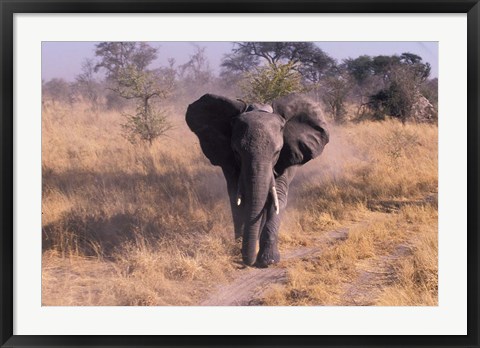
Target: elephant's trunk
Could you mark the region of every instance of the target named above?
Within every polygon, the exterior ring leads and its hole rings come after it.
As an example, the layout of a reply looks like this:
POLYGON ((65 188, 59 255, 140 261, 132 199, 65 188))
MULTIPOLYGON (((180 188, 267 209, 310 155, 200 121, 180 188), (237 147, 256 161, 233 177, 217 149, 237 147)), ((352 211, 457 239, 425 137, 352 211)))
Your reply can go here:
POLYGON ((242 203, 245 199, 245 215, 246 219, 244 227, 242 253, 244 263, 248 265, 252 265, 255 263, 257 254, 257 247, 260 230, 262 226, 262 217, 264 213, 269 193, 271 189, 271 182, 270 169, 256 169, 249 168, 244 171, 243 180, 249 181, 241 185, 244 189, 242 193, 243 198, 242 203))

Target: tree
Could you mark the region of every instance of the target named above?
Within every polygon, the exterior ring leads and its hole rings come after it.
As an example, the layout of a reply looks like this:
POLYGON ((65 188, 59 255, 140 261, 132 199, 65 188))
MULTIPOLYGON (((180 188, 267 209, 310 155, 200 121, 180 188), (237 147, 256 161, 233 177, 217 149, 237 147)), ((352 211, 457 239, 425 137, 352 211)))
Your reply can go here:
POLYGON ((370 95, 376 92, 382 85, 382 81, 375 73, 374 63, 372 57, 367 55, 363 55, 354 59, 350 58, 344 60, 343 65, 345 73, 349 75, 351 84, 352 94, 357 98, 360 105, 361 106, 368 97, 370 95))
POLYGON ((329 56, 321 49, 310 42, 298 42, 293 44, 292 59, 291 61, 299 63, 298 70, 304 79, 314 84, 319 83, 323 77, 328 76, 330 71, 335 68, 336 64, 335 60, 329 56))
POLYGON ((229 74, 233 73, 234 74, 247 72, 251 70, 259 65, 259 56, 252 55, 248 52, 240 51, 233 51, 235 52, 224 55, 221 65, 222 68, 221 75, 229 74))
POLYGON ((373 62, 371 57, 367 55, 362 55, 355 59, 349 58, 344 60, 345 67, 348 73, 353 77, 357 84, 363 85, 367 79, 374 75, 373 62))
POLYGON ((95 72, 102 68, 105 70, 108 79, 116 79, 121 70, 132 66, 139 71, 145 70, 157 57, 157 53, 158 49, 151 46, 144 42, 102 42, 96 45, 95 55, 101 60, 95 65, 95 72))
POLYGON ((352 83, 345 65, 342 65, 335 68, 329 76, 325 77, 322 81, 322 99, 327 108, 337 123, 341 123, 345 121, 346 111, 346 106, 345 106, 347 97, 352 87, 352 83))
POLYGON ((392 68, 400 64, 400 59, 397 55, 387 56, 383 55, 379 55, 372 58, 372 64, 374 75, 380 77, 384 81, 388 81, 392 68))
POLYGON ((354 80, 356 84, 356 89, 361 97, 361 107, 366 104, 373 112, 373 116, 378 119, 382 119, 386 115, 397 117, 404 121, 411 116, 413 107, 421 95, 422 86, 428 78, 430 74, 431 68, 429 62, 423 62, 420 56, 407 52, 400 55, 395 55, 389 56, 381 55, 373 57, 367 56, 361 56, 355 59, 348 59, 344 61, 348 73, 354 80), (364 97, 368 95, 368 102, 364 104, 364 97))
POLYGON ((73 104, 73 96, 71 86, 68 82, 63 79, 59 78, 54 78, 46 82, 42 81, 42 97, 43 101, 50 100, 53 104, 60 103, 64 103, 73 104))
POLYGON ((146 141, 151 145, 155 139, 167 132, 172 127, 167 119, 165 111, 152 101, 165 100, 173 87, 174 78, 168 69, 158 69, 152 70, 146 69, 157 56, 158 49, 154 48, 143 42, 102 42, 96 46, 96 55, 100 60, 95 69, 105 68, 110 85, 109 89, 125 100, 133 100, 135 107, 135 113, 122 113, 127 121, 122 125, 126 138, 134 144, 137 140, 146 141))
POLYGON ((190 84, 206 84, 210 82, 213 78, 213 74, 208 60, 205 53, 206 47, 202 47, 195 45, 194 53, 190 56, 188 61, 184 64, 179 67, 180 71, 180 75, 184 81, 186 81, 190 84))
POLYGON ((291 62, 284 64, 271 64, 267 66, 256 68, 254 72, 247 73, 246 78, 243 83, 243 90, 245 95, 245 99, 252 102, 268 103, 279 97, 292 93, 302 91, 303 87, 301 83, 301 76, 299 72, 294 69, 296 63, 291 62))
POLYGON ((385 114, 396 117, 405 122, 411 115, 413 106, 419 97, 420 96, 419 87, 419 83, 416 70, 412 69, 404 65, 399 65, 391 69, 389 76, 389 83, 388 87, 371 96, 369 104, 374 111, 376 118, 382 119, 385 114))
MULTIPOLYGON (((142 42, 101 42, 95 46, 95 55, 99 60, 94 68, 95 73, 102 69, 106 75, 107 91, 111 91, 115 87, 118 76, 122 69, 126 69, 132 66, 141 71, 145 70, 157 57, 157 53, 158 49, 151 47, 148 43, 142 42)), ((126 99, 121 98, 118 94, 106 93, 106 104, 109 109, 123 110, 127 106, 126 99)))
POLYGON ((118 83, 114 90, 123 98, 135 101, 135 114, 123 113, 126 121, 122 126, 125 132, 125 136, 131 143, 135 143, 139 140, 148 142, 151 145, 155 139, 165 134, 172 127, 166 116, 166 112, 159 107, 153 105, 152 100, 156 99, 163 100, 167 97, 173 87, 173 81, 170 75, 164 73, 163 69, 149 70, 143 71, 134 66, 130 66, 122 69, 118 72, 118 83))
POLYGON ((319 81, 323 75, 333 64, 334 60, 312 42, 236 42, 231 54, 225 55, 222 62, 223 73, 244 73, 249 71, 253 68, 260 66, 262 62, 271 67, 277 67, 282 64, 293 63, 293 69, 298 71, 304 79, 315 83, 319 81))
POLYGON ((404 64, 408 66, 410 71, 412 71, 414 76, 418 83, 424 82, 430 76, 431 68, 430 63, 423 63, 421 57, 417 55, 410 53, 403 53, 400 57, 400 61, 404 64))
POLYGON ((82 73, 76 76, 75 81, 73 85, 73 90, 89 103, 93 111, 97 111, 99 105, 99 101, 101 94, 101 85, 96 79, 94 75, 95 67, 95 62, 91 59, 85 59, 82 64, 82 73))

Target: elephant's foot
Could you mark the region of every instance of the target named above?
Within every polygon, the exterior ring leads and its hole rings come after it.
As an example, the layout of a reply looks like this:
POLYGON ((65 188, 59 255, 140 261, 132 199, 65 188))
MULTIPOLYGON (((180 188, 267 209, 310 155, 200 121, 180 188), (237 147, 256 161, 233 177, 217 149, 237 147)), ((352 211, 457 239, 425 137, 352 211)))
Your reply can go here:
POLYGON ((272 245, 269 245, 259 252, 255 265, 257 267, 262 268, 266 268, 270 265, 278 263, 280 260, 280 254, 277 247, 272 245))

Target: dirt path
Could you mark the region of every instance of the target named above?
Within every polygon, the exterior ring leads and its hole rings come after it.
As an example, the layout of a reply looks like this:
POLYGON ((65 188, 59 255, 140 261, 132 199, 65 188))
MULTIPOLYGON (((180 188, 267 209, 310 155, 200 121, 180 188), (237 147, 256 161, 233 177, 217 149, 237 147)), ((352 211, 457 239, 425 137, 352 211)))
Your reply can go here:
MULTIPOLYGON (((394 202, 388 212, 383 209, 378 209, 369 219, 354 223, 347 227, 342 227, 324 234, 313 241, 314 247, 304 247, 284 252, 282 261, 278 265, 265 269, 247 268, 236 271, 234 279, 231 283, 217 287, 200 305, 205 306, 241 306, 258 304, 266 291, 274 284, 286 283, 288 261, 292 259, 311 259, 320 254, 330 246, 339 243, 348 238, 349 231, 357 227, 370 225, 381 220, 389 218, 391 213, 403 205, 412 202, 394 202)), ((409 249, 406 245, 400 244, 391 254, 377 257, 367 260, 363 263, 358 264, 360 271, 356 279, 351 283, 346 285, 340 298, 340 305, 348 305, 367 306, 373 304, 384 286, 392 283, 395 279, 395 271, 391 266, 396 259, 407 256, 409 249)), ((385 204, 379 204, 380 207, 385 207, 385 204)))
MULTIPOLYGON (((370 214, 365 220, 325 233, 320 237, 313 240, 314 247, 304 247, 284 252, 282 261, 276 266, 265 269, 247 268, 236 271, 233 282, 217 287, 200 305, 207 306, 235 306, 258 305, 267 290, 274 284, 286 283, 289 260, 294 259, 303 259, 308 261, 317 256, 330 247, 347 239, 350 231, 357 227, 370 225, 382 220, 391 218, 391 214, 398 212, 404 205, 417 206, 435 203, 436 195, 432 194, 426 197, 416 200, 405 200, 375 201, 369 202, 370 214)), ((407 256, 411 251, 407 245, 399 243, 390 254, 373 257, 357 264, 359 272, 355 279, 343 288, 339 300, 339 305, 355 306, 366 306, 373 305, 384 288, 396 280, 396 272, 392 265, 399 259, 407 256)))
POLYGON ((369 306, 374 304, 381 291, 385 286, 393 283, 396 279, 395 271, 392 267, 394 261, 409 254, 411 251, 409 247, 403 244, 399 244, 391 254, 373 258, 368 260, 358 267, 362 269, 356 279, 345 288, 341 301, 342 305, 353 306, 369 306))
POLYGON ((347 239, 349 228, 343 227, 329 232, 316 240, 318 246, 309 248, 298 248, 285 253, 282 262, 276 266, 265 269, 251 268, 246 268, 238 271, 234 281, 229 284, 221 286, 215 291, 205 300, 199 305, 206 306, 242 306, 255 304, 255 300, 261 298, 263 293, 273 284, 285 282, 287 270, 284 262, 294 258, 309 258, 320 253, 327 244, 347 239))

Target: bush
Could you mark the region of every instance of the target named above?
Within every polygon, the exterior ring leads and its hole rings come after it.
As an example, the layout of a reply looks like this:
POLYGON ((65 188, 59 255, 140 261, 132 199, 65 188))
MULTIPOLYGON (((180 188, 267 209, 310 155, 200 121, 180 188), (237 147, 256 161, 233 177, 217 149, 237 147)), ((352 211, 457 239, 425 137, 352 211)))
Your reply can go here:
POLYGON ((393 116, 398 118, 403 121, 410 117, 412 113, 412 109, 419 95, 418 88, 414 77, 411 72, 405 69, 398 69, 391 77, 391 81, 388 87, 369 97, 369 106, 373 113, 375 119, 383 119, 385 115, 393 116))
POLYGON ((125 132, 125 137, 131 142, 135 144, 137 140, 146 141, 151 145, 154 140, 165 133, 172 128, 166 117, 165 111, 152 104, 152 99, 165 99, 173 87, 173 81, 169 75, 162 74, 161 70, 152 71, 148 70, 142 71, 133 66, 121 70, 117 80, 117 85, 114 90, 122 97, 126 99, 134 100, 136 104, 135 114, 123 113, 123 115, 126 119, 126 123, 122 124, 122 127, 125 132))
POLYGON ((253 73, 247 73, 245 79, 242 84, 242 89, 244 93, 244 98, 252 102, 265 103, 270 102, 279 97, 296 92, 300 92, 304 89, 301 82, 301 76, 294 63, 290 62, 285 64, 270 64, 270 65, 258 68, 253 73))
POLYGON ((140 106, 135 114, 122 113, 127 122, 121 125, 124 131, 124 135, 133 145, 139 140, 147 142, 151 145, 155 139, 163 135, 172 128, 172 127, 166 116, 166 112, 161 110, 152 110, 151 108, 145 109, 140 106))

